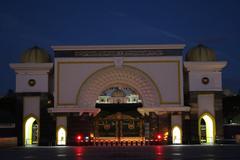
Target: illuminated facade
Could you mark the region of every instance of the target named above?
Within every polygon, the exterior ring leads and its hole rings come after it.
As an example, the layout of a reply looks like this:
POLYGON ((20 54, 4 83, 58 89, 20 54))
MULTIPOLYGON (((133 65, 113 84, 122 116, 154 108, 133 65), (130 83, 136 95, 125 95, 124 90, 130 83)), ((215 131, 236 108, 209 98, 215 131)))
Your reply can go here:
POLYGON ((119 142, 139 142, 144 143, 156 140, 166 144, 201 143, 213 144, 223 139, 222 118, 222 105, 221 100, 222 86, 221 70, 226 66, 226 61, 217 61, 214 51, 202 45, 197 46, 189 50, 184 61, 182 51, 186 45, 176 44, 178 45, 144 45, 90 46, 51 46, 55 53, 53 61, 43 49, 35 47, 29 49, 21 56, 21 63, 9 64, 16 73, 16 92, 18 96, 18 115, 17 119, 18 133, 18 145, 76 145, 84 141, 93 144, 104 141, 119 142))

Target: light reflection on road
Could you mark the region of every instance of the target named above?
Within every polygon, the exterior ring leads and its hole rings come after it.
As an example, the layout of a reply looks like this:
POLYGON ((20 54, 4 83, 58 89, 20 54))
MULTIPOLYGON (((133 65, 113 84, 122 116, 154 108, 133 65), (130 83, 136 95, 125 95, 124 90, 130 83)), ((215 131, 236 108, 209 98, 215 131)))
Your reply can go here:
POLYGON ((80 146, 81 147, 75 147, 73 151, 74 151, 75 157, 76 159, 74 160, 84 160, 83 157, 86 151, 85 148, 80 146))
POLYGON ((18 147, 12 148, 0 149, 0 160, 14 160, 19 159, 25 160, 29 159, 40 160, 61 160, 63 159, 72 160, 126 160, 182 160, 186 159, 203 160, 236 159, 240 159, 239 149, 240 151, 240 145, 216 145, 212 146, 190 145, 184 145, 180 146, 170 145, 161 145, 157 146, 131 146, 113 147, 109 146, 101 147, 88 146, 62 147, 18 147))

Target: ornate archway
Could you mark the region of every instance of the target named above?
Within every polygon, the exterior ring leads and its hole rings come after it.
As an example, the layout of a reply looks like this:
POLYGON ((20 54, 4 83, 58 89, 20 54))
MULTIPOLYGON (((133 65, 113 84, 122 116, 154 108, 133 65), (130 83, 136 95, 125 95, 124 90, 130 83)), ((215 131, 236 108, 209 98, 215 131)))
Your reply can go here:
POLYGON ((199 129, 199 133, 200 143, 213 144, 214 144, 215 140, 216 133, 216 129, 215 118, 209 113, 206 113, 202 114, 199 118, 199 123, 198 121, 199 129))
POLYGON ((129 66, 123 66, 119 67, 111 66, 99 70, 87 78, 80 88, 78 94, 78 105, 81 107, 87 108, 91 108, 95 107, 96 101, 101 93, 110 86, 124 85, 124 84, 133 88, 138 92, 141 97, 143 104, 144 107, 156 107, 160 105, 161 98, 160 93, 157 87, 153 81, 147 74, 140 70, 136 68, 129 66))
POLYGON ((38 144, 39 129, 38 125, 39 125, 38 121, 34 116, 30 115, 31 116, 27 116, 24 121, 24 144, 27 145, 38 144))

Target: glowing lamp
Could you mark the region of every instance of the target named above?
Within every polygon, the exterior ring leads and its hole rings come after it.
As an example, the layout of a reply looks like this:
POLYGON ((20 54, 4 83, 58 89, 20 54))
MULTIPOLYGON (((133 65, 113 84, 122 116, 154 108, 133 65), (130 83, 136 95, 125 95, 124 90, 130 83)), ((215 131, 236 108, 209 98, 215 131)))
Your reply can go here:
POLYGON ((79 134, 77 137, 77 140, 81 140, 82 138, 81 134, 80 136, 79 134))
POLYGON ((94 134, 92 133, 90 133, 90 137, 93 138, 94 136, 94 134))
POLYGON ((159 133, 157 136, 157 139, 161 139, 162 137, 159 133))

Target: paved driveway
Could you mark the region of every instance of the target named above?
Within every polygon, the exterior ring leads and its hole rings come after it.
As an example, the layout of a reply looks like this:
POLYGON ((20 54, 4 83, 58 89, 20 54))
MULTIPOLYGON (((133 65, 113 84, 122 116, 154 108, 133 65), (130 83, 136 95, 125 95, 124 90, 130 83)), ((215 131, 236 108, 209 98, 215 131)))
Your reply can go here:
POLYGON ((88 147, 21 147, 0 149, 0 160, 37 160, 58 160, 62 159, 71 160, 130 160, 191 160, 240 160, 240 145, 215 145, 211 146, 189 145, 182 145, 176 146, 173 145, 169 146, 147 146, 139 147, 135 146, 129 147, 96 147, 92 146, 88 147))

